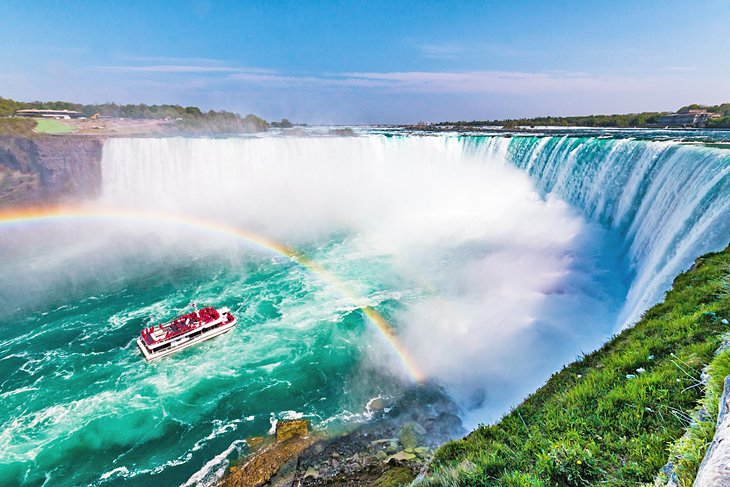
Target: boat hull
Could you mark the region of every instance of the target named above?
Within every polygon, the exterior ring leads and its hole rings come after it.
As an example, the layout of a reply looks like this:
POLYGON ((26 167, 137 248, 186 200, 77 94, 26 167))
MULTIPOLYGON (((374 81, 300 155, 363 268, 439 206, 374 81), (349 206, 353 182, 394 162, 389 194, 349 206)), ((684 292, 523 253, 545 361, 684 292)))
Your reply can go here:
POLYGON ((202 342, 226 333, 232 329, 238 321, 234 318, 231 322, 225 323, 202 335, 197 336, 193 338, 182 337, 171 341, 171 346, 163 350, 155 352, 151 352, 144 343, 142 337, 137 337, 136 342, 138 347, 147 361, 150 362, 157 360, 185 349, 202 342))

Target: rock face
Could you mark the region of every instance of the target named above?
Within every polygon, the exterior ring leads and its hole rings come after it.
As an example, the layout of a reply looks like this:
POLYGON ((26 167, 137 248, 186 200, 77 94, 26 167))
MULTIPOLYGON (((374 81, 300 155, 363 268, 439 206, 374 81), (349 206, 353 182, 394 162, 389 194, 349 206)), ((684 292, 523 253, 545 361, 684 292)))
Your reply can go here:
POLYGON ((229 475, 220 482, 220 487, 252 487, 264 485, 270 482, 273 476, 287 469, 287 464, 293 462, 298 465, 298 455, 315 441, 315 438, 308 436, 309 424, 308 420, 295 420, 291 421, 280 421, 277 425, 275 442, 267 446, 255 454, 240 468, 236 467, 231 468, 229 475))
MULTIPOLYGON (((324 439, 301 453, 293 476, 288 477, 280 483, 272 478, 272 485, 295 485, 300 487, 369 486, 389 487, 408 484, 415 479, 432 456, 434 448, 448 439, 464 434, 457 407, 439 387, 432 384, 424 384, 405 392, 403 396, 381 406, 369 422, 358 425, 355 429, 324 439)), ((371 401, 371 409, 376 410, 371 401)))
POLYGON ((407 485, 417 477, 431 458, 435 447, 447 440, 465 433, 457 413, 458 408, 440 387, 433 384, 422 384, 405 391, 401 398, 382 400, 376 406, 374 401, 368 403, 373 415, 369 422, 354 424, 349 428, 324 432, 309 432, 309 422, 302 420, 277 422, 276 437, 264 440, 251 438, 247 440, 251 448, 262 443, 267 444, 248 456, 242 466, 232 467, 217 487, 246 487, 263 485, 309 487, 364 486, 392 487, 407 485))
POLYGON ((276 426, 276 442, 282 442, 294 437, 306 437, 309 431, 309 420, 289 420, 287 421, 279 421, 276 426))
POLYGON ((104 139, 95 137, 71 136, 45 137, 0 137, 0 206, 29 205, 56 203, 63 200, 88 198, 97 195, 101 188, 101 161, 104 139))
POLYGON ((695 487, 719 487, 730 486, 730 376, 726 376, 724 383, 724 389, 723 394, 720 400, 719 411, 715 435, 699 468, 694 484, 695 487))

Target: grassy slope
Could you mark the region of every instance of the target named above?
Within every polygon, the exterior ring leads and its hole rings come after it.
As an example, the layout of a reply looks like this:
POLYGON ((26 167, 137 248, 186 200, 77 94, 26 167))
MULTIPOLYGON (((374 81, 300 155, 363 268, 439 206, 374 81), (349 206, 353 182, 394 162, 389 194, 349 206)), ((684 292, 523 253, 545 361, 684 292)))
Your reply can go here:
POLYGON ((634 485, 653 481, 671 454, 674 464, 679 463, 681 484, 690 485, 707 443, 712 437, 722 379, 730 372, 730 352, 714 356, 729 326, 721 321, 730 316, 730 247, 723 252, 701 257, 691 270, 679 276, 664 302, 652 307, 633 328, 624 331, 599 350, 566 367, 495 425, 481 426, 466 437, 446 444, 437 452, 424 485, 505 485, 509 486, 546 485, 634 485), (711 413, 707 419, 691 427, 691 413, 701 401, 711 413), (708 387, 700 385, 701 369, 712 361, 708 387))
POLYGON ((19 136, 28 137, 33 135, 33 130, 36 126, 36 121, 32 119, 22 118, 0 118, 0 136, 19 136))

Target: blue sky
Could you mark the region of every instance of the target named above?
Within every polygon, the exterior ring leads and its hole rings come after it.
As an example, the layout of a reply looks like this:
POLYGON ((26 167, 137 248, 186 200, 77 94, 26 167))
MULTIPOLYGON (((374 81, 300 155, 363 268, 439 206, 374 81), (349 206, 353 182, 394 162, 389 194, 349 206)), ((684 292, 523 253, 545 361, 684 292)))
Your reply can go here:
POLYGON ((4 1, 0 3, 0 96, 26 100, 68 100, 86 103, 108 101, 182 104, 258 114, 270 120, 284 117, 310 123, 382 123, 667 110, 693 102, 713 104, 730 100, 730 1, 723 1, 492 1, 206 1, 4 1))

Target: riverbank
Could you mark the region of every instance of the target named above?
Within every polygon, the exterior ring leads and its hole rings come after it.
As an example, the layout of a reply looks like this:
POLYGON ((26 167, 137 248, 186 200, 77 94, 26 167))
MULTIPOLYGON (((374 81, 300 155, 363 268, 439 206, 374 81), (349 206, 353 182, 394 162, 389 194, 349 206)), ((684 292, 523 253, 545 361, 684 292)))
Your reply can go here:
POLYGON ((378 398, 367 405, 371 416, 370 421, 331 429, 310 431, 301 424, 305 421, 283 421, 277 424, 275 437, 246 439, 249 449, 248 455, 236 462, 221 481, 219 487, 241 487, 267 484, 271 485, 326 486, 376 485, 382 487, 401 485, 412 481, 423 471, 438 445, 466 433, 458 416, 459 409, 442 389, 432 384, 415 385, 397 399, 378 398), (285 432, 295 430, 294 435, 285 432))
MULTIPOLYGON (((317 439, 281 464, 281 473, 269 478, 270 485, 334 486, 347 485, 393 486, 409 484, 420 475, 419 485, 589 486, 594 484, 676 486, 691 485, 714 434, 723 383, 730 374, 730 324, 730 246, 722 252, 701 256, 690 270, 677 277, 665 300, 647 311, 635 326, 621 333, 598 350, 569 365, 551 377, 548 382, 494 425, 482 426, 461 439, 445 443, 433 452, 439 441, 416 421, 394 421, 398 427, 383 428, 390 415, 385 413, 371 422, 339 436, 317 439)), ((257 485, 253 483, 231 483, 228 476, 221 485, 257 485)), ((414 403, 407 400, 401 407, 407 412, 414 403)))
POLYGON ((716 354, 730 328, 730 247, 722 252, 700 257, 690 270, 678 276, 663 302, 651 308, 635 326, 624 331, 598 350, 567 366, 496 424, 478 428, 463 439, 447 443, 438 450, 422 485, 593 485, 599 483, 618 485, 656 484, 661 485, 691 485, 714 431, 718 402, 725 378, 730 372, 730 353, 726 349, 716 354))

